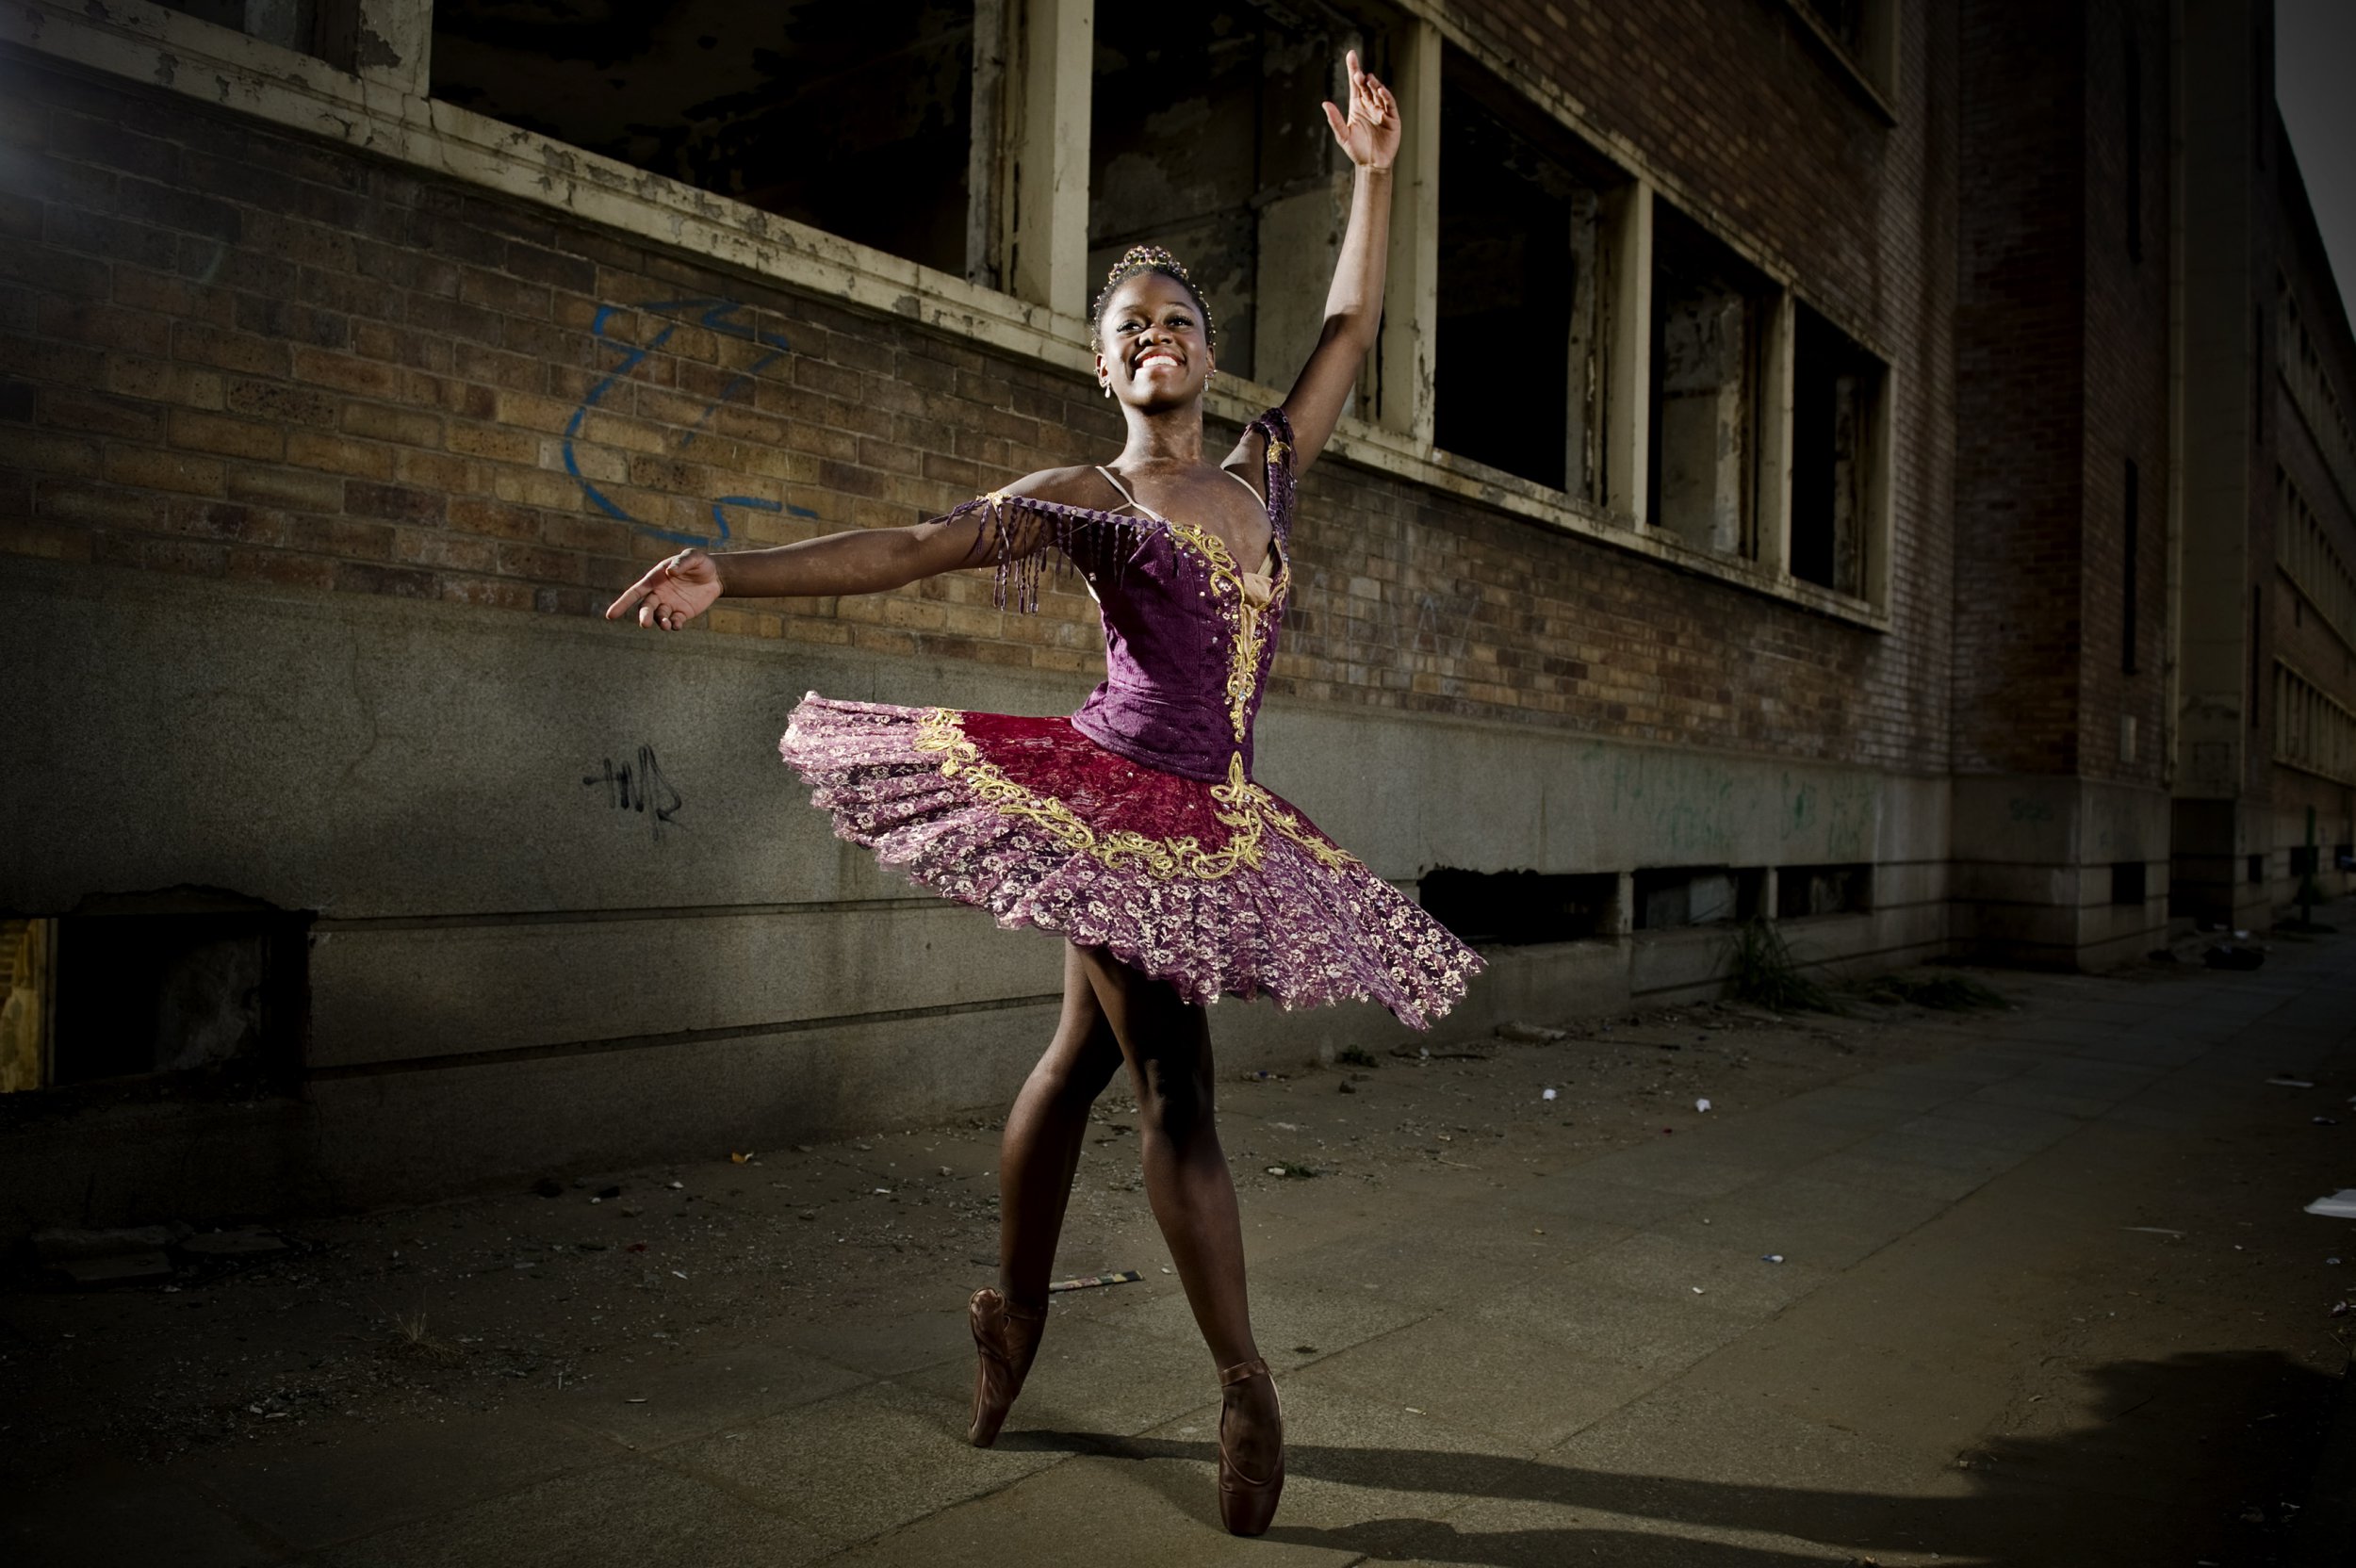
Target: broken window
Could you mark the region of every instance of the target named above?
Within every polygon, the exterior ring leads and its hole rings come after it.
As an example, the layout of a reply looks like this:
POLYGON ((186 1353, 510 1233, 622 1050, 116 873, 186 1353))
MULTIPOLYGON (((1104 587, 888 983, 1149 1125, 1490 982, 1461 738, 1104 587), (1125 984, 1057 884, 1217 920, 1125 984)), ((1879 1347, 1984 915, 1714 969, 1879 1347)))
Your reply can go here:
POLYGON ((192 1075, 249 1086, 291 1079, 300 1069, 307 1013, 307 917, 223 894, 184 889, 173 893, 116 902, 106 911, 0 924, 0 1092, 171 1074, 192 1075))
POLYGON ((1229 0, 1177 11, 1139 7, 1098 7, 1096 13, 1088 233, 1090 287, 1134 244, 1164 245, 1184 261, 1215 316, 1219 366, 1235 375, 1284 384, 1298 372, 1321 333, 1325 295, 1348 215, 1352 171, 1333 142, 1319 105, 1341 90, 1333 77, 1343 49, 1364 46, 1352 24, 1318 7, 1262 6, 1229 0))
POLYGON ((1757 556, 1758 411, 1767 281, 1728 248, 1666 204, 1657 202, 1651 320, 1650 524, 1701 550, 1749 557, 1757 556))
POLYGON ((1790 569, 1793 577, 1854 596, 1866 597, 1868 564, 1880 507, 1876 464, 1885 375, 1880 362, 1804 303, 1798 306, 1793 365, 1790 569))
POLYGON ((1605 318, 1598 262, 1603 192, 1624 178, 1530 115, 1514 95, 1450 48, 1444 57, 1433 406, 1437 447, 1582 498, 1600 499, 1605 318))
POLYGON ((1776 918, 1788 919, 1871 910, 1872 866, 1867 864, 1781 867, 1776 872, 1776 918))
POLYGON ((1419 883, 1418 899, 1427 912, 1465 942, 1506 945, 1553 942, 1612 937, 1618 925, 1618 876, 1614 874, 1549 874, 1529 871, 1485 874, 1442 867, 1426 874, 1419 883))
POLYGON ((974 7, 971 0, 788 0, 756 8, 712 0, 624 5, 618 0, 435 0, 432 57, 433 96, 938 270, 965 272, 974 7))
POLYGON ((1710 867, 1643 870, 1634 873, 1634 927, 1639 930, 1659 930, 1737 922, 1758 916, 1765 879, 1761 871, 1710 867))

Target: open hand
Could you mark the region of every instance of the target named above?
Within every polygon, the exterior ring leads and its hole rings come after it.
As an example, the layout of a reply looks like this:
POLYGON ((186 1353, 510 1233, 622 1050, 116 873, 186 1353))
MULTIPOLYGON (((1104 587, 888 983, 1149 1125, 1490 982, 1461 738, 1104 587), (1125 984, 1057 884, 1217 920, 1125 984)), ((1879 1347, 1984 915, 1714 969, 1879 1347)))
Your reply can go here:
POLYGON ((1336 139, 1357 167, 1387 171, 1393 164, 1400 140, 1399 118, 1394 96, 1375 76, 1363 71, 1354 49, 1346 55, 1350 84, 1348 115, 1330 101, 1322 105, 1336 139))
POLYGON ((712 558, 700 549, 689 548, 660 563, 618 596, 604 613, 607 620, 621 620, 635 611, 639 626, 676 631, 711 606, 723 594, 719 571, 712 558))

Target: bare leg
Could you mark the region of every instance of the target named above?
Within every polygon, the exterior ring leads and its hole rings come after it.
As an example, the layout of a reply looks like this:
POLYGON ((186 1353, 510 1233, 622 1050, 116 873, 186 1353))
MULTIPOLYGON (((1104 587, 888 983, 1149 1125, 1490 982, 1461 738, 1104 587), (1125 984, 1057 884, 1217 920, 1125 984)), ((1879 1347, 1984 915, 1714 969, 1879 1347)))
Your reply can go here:
POLYGON ((1026 1312, 1043 1311, 1059 1234, 1088 1124, 1088 1111, 1121 1064, 1122 1056, 1075 949, 1067 948, 1063 1010, 1055 1035, 1027 1079, 1006 1120, 999 1163, 1001 1211, 1000 1289, 1016 1307, 1026 1312))
MULTIPOLYGON (((1235 1192, 1215 1124, 1213 1059, 1203 1008, 1183 1002, 1167 984, 1144 976, 1102 950, 1076 950, 1104 1015, 1129 1064, 1139 1104, 1142 1165, 1149 1200, 1216 1366, 1224 1368, 1258 1356, 1250 1321, 1240 1223, 1235 1192)), ((1224 1394, 1231 1446, 1237 1462, 1252 1474, 1266 1474, 1282 1446, 1274 1389, 1264 1376, 1230 1385, 1224 1394)))

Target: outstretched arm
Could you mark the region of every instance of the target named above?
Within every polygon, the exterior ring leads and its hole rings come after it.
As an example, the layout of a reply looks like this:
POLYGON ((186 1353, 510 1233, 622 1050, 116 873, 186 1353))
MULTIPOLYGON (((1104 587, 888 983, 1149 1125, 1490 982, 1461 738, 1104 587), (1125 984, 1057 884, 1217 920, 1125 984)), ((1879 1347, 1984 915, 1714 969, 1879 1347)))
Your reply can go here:
POLYGON ((1283 406, 1294 431, 1296 471, 1306 468, 1328 442, 1377 336, 1383 302, 1394 161, 1400 140, 1399 116, 1391 92, 1362 67, 1354 50, 1347 56, 1350 85, 1348 115, 1330 101, 1323 106, 1334 135, 1355 167, 1351 210, 1328 298, 1321 336, 1283 406))
MULTIPOLYGON (((633 617, 641 627, 678 630, 721 597, 830 596, 888 591, 941 572, 992 564, 999 556, 991 517, 976 513, 901 528, 854 530, 780 547, 713 554, 691 547, 658 564, 616 598, 604 613, 609 621, 633 617)), ((1094 470, 1079 468, 1038 471, 1006 487, 1003 494, 1072 501, 1087 499, 1086 481, 1094 470)), ((1008 553, 1019 558, 1040 546, 1037 528, 1018 532, 1008 553)))

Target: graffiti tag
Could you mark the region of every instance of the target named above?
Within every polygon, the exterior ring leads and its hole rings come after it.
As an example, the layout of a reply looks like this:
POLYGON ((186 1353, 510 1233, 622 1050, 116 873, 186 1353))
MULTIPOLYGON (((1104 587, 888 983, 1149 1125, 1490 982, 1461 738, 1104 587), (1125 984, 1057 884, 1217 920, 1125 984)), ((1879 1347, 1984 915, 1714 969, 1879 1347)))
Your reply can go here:
POLYGON ((641 743, 633 760, 617 764, 611 757, 602 760, 601 771, 582 776, 583 788, 604 788, 613 809, 636 813, 646 818, 655 842, 661 842, 665 827, 683 828, 678 816, 684 804, 681 792, 663 776, 652 746, 641 743))

